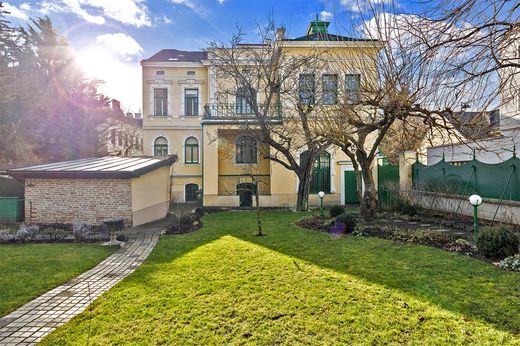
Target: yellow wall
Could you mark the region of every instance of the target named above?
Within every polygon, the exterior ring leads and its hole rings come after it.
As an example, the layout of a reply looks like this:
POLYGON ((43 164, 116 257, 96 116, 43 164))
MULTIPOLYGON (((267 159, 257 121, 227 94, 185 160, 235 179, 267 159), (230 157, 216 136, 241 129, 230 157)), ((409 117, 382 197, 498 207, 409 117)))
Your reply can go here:
POLYGON ((166 166, 132 179, 132 202, 133 224, 135 226, 162 218, 167 214, 170 199, 169 184, 170 167, 166 166))

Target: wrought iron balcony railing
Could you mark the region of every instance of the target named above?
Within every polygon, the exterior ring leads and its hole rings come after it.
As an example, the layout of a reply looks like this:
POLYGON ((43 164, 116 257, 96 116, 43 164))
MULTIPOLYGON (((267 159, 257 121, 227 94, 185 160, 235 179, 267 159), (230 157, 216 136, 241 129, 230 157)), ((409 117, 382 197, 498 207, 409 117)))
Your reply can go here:
MULTIPOLYGON (((254 120, 256 116, 255 112, 250 105, 243 103, 211 103, 204 106, 204 118, 213 120, 247 120, 249 119, 254 120)), ((266 110, 265 105, 260 104, 258 106, 258 114, 267 114, 268 118, 281 119, 281 107, 278 105, 272 105, 266 110)))

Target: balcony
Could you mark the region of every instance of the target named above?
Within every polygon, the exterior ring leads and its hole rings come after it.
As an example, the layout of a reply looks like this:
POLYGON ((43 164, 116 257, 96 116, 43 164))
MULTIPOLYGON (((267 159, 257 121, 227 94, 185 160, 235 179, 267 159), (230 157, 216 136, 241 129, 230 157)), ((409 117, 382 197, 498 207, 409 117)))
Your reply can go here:
MULTIPOLYGON (((241 121, 256 120, 255 114, 249 105, 242 103, 211 103, 204 106, 204 120, 213 121, 241 121)), ((271 120, 282 120, 281 109, 280 105, 271 105, 267 111, 267 115, 271 120)), ((265 109, 265 105, 258 105, 258 110, 260 114, 264 114, 265 109)))

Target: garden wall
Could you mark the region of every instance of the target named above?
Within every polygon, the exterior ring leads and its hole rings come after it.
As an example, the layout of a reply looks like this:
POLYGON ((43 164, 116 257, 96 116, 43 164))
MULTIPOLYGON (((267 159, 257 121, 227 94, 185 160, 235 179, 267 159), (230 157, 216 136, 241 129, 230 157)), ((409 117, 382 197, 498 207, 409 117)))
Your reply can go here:
MULTIPOLYGON (((426 209, 435 210, 462 215, 473 216, 473 208, 470 204, 467 196, 460 196, 431 192, 417 191, 412 191, 414 203, 426 209)), ((482 204, 478 208, 478 217, 482 219, 492 220, 498 207, 498 211, 494 220, 497 221, 520 225, 520 202, 503 200, 501 203, 496 199, 484 198, 482 204)))
POLYGON ((85 222, 93 224, 100 224, 103 219, 116 216, 132 222, 132 187, 130 179, 27 179, 25 186, 25 221, 29 223, 64 223, 85 222))

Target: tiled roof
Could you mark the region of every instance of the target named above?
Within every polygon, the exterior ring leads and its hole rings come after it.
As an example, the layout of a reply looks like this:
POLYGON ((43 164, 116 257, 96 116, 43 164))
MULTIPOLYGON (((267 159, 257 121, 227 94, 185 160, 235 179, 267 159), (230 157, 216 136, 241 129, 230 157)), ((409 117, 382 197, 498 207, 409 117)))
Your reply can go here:
POLYGON ((312 34, 303 36, 291 39, 284 39, 284 41, 360 41, 360 42, 364 41, 373 42, 378 40, 370 39, 366 39, 347 37, 333 34, 325 33, 314 33, 312 34))
POLYGON ((7 174, 16 178, 48 178, 52 179, 65 178, 92 179, 98 179, 115 178, 124 179, 138 177, 144 174, 164 166, 169 166, 177 160, 176 156, 172 156, 161 159, 146 157, 133 158, 125 157, 105 156, 107 157, 81 159, 77 160, 45 164, 21 168, 7 170, 7 174))
POLYGON ((142 61, 145 62, 199 62, 203 60, 207 59, 207 52, 203 51, 185 51, 174 49, 163 49, 149 58, 142 61))

